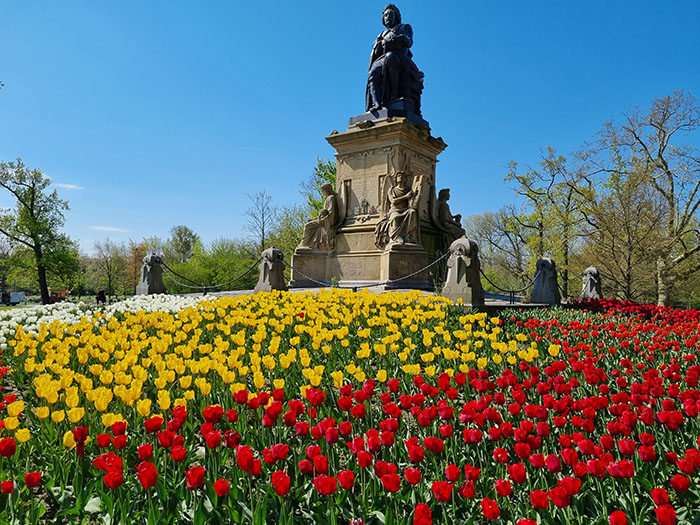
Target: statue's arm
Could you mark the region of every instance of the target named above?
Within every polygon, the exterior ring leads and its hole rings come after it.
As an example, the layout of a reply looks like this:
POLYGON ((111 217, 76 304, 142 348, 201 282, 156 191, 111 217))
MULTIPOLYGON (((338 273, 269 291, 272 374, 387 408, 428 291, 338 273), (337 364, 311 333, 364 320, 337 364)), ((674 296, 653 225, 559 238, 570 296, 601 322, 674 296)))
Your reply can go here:
POLYGON ((390 43, 392 49, 408 49, 412 47, 413 39, 413 34, 412 27, 408 24, 401 24, 397 31, 392 32, 390 37, 388 40, 390 43))

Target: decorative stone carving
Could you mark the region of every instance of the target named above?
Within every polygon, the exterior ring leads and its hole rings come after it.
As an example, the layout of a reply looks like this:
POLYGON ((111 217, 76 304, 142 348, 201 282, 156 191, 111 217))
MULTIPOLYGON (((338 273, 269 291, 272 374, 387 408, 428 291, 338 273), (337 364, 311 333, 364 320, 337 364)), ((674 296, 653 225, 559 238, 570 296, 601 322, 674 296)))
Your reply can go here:
POLYGON ((262 251, 261 258, 262 258, 259 269, 259 279, 257 284, 254 289, 255 292, 263 291, 282 290, 288 290, 284 278, 284 265, 283 260, 284 256, 282 251, 272 247, 262 251))
POLYGON ((584 298, 595 299, 599 299, 603 297, 602 295, 601 276, 599 270, 592 266, 585 269, 583 273, 583 285, 581 295, 584 298))
POLYGON ((366 95, 366 111, 372 112, 389 106, 391 102, 401 101, 406 109, 420 116, 420 100, 423 87, 423 75, 413 61, 410 49, 413 43, 413 30, 409 24, 402 24, 400 10, 393 4, 389 4, 383 9, 382 22, 386 29, 377 37, 372 49, 368 75, 366 95))
POLYGON ((388 204, 384 204, 386 211, 384 216, 377 224, 375 230, 375 245, 381 249, 399 245, 414 245, 419 244, 420 240, 417 205, 420 198, 420 191, 422 184, 422 177, 415 177, 412 187, 408 185, 406 172, 400 171, 394 176, 394 184, 387 192, 387 198, 388 204))
POLYGON ((478 254, 478 245, 464 236, 453 242, 450 246, 450 254, 447 264, 447 276, 441 294, 454 301, 461 298, 464 304, 484 305, 484 291, 481 283, 480 268, 480 260, 478 254))
POLYGON ((532 293, 531 292, 530 303, 556 305, 560 304, 561 298, 558 285, 558 276, 555 261, 549 258, 540 258, 536 264, 536 270, 532 293))
POLYGON ((164 284, 162 275, 163 271, 161 267, 163 261, 159 255, 153 253, 144 257, 143 260, 141 279, 136 288, 136 295, 163 294, 167 292, 164 284))
POLYGON ((327 183, 321 186, 322 193, 326 197, 323 206, 317 218, 312 219, 305 224, 301 242, 296 250, 321 250, 328 251, 334 249, 335 232, 335 228, 338 218, 338 204, 335 192, 334 192, 331 184, 327 183))
POLYGON ((438 200, 434 203, 432 217, 433 222, 437 228, 444 232, 446 245, 450 244, 455 240, 467 235, 461 224, 461 215, 452 215, 448 202, 450 198, 450 188, 444 188, 439 191, 438 200))

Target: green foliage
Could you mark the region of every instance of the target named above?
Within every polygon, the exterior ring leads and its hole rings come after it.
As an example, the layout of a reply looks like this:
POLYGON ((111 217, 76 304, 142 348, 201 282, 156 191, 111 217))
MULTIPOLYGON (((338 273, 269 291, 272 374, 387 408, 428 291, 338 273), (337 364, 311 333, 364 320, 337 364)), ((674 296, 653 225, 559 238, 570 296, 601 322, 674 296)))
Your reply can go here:
POLYGON ((321 192, 321 188, 323 184, 330 183, 335 189, 336 185, 336 165, 334 159, 325 159, 317 156, 316 165, 308 179, 301 183, 301 193, 304 197, 307 205, 312 211, 312 217, 316 217, 323 207, 324 199, 321 192))
POLYGON ((60 230, 64 223, 63 211, 69 209, 67 201, 60 199, 56 191, 49 191, 51 180, 38 169, 29 170, 18 158, 15 162, 0 162, 0 187, 6 190, 16 201, 15 207, 0 211, 0 232, 8 238, 13 248, 20 250, 29 250, 33 255, 33 264, 24 262, 36 270, 37 280, 43 303, 49 303, 48 282, 49 274, 63 281, 69 281, 74 273, 79 270, 76 245, 60 230))

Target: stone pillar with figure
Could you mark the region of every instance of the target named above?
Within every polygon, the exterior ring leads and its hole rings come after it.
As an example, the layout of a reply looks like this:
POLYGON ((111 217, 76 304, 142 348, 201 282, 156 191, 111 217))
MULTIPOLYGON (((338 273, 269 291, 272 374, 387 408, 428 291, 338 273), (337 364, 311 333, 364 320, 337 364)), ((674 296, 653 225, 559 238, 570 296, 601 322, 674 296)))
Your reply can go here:
POLYGON ((373 44, 366 88, 366 112, 350 118, 345 132, 333 131, 326 139, 336 151, 336 186, 333 191, 334 212, 306 223, 304 238, 293 254, 290 287, 310 287, 337 282, 342 286, 370 286, 380 284, 387 288, 412 288, 432 290, 437 264, 429 270, 424 269, 448 251, 451 242, 463 234, 459 215, 452 215, 447 204, 449 189, 441 193, 441 198, 436 197, 436 173, 437 157, 447 147, 442 138, 433 136, 428 123, 421 114, 423 75, 412 60, 413 31, 410 25, 402 23, 399 9, 390 3, 383 11, 382 22, 385 28, 373 44))

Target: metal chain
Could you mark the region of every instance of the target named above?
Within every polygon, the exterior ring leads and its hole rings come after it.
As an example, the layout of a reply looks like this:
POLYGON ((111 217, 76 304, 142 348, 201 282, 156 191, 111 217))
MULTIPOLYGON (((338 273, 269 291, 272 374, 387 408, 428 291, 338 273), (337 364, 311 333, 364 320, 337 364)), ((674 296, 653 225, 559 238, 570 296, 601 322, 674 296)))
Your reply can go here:
POLYGON ((480 267, 480 273, 486 280, 489 283, 497 289, 505 293, 513 294, 522 292, 528 289, 533 285, 537 278, 540 274, 542 270, 538 270, 530 283, 524 287, 520 289, 514 290, 504 289, 500 287, 491 281, 483 271, 480 267))
MULTIPOLYGON (((450 255, 449 251, 425 267, 405 276, 363 286, 342 287, 338 286, 335 288, 346 289, 350 289, 365 288, 377 286, 383 286, 405 280, 418 274, 430 268, 446 258, 450 255)), ((330 285, 328 282, 322 282, 310 277, 294 267, 283 259, 282 258, 283 263, 289 268, 310 281, 325 287, 330 285)))
POLYGON ((253 270, 263 260, 260 257, 253 265, 240 275, 224 283, 216 285, 202 285, 173 271, 173 270, 163 263, 161 265, 164 269, 165 273, 172 281, 181 286, 192 289, 202 289, 205 294, 208 289, 213 290, 225 286, 242 278, 253 270), (197 286, 190 286, 179 281, 169 274, 172 273, 177 276, 192 283, 197 286))

